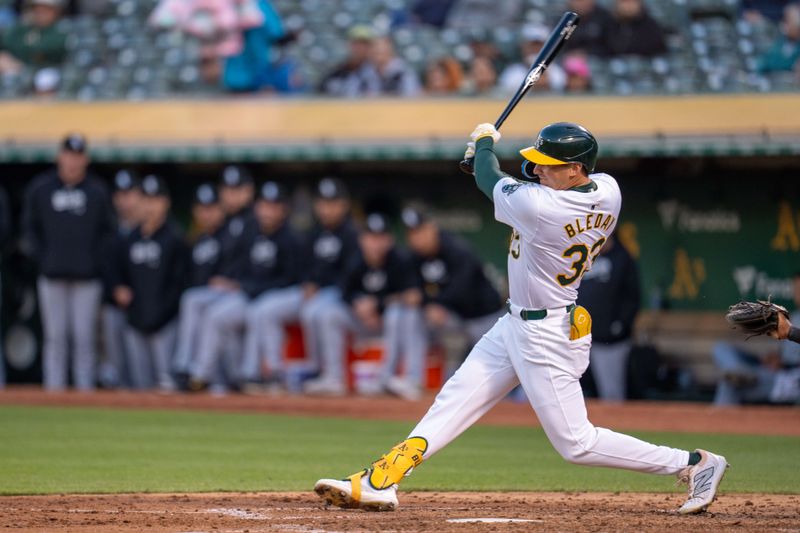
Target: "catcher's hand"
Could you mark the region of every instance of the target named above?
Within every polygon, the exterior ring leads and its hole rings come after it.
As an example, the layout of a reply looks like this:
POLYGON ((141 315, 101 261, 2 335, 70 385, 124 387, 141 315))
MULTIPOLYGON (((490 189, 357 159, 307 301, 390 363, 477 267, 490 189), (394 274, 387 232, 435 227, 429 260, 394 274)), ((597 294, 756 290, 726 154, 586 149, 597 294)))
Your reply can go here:
POLYGON ((767 301, 760 301, 752 302, 743 301, 731 306, 725 317, 729 323, 741 329, 748 334, 748 338, 764 334, 765 335, 775 336, 778 326, 779 316, 782 315, 788 319, 788 312, 786 308, 767 301))

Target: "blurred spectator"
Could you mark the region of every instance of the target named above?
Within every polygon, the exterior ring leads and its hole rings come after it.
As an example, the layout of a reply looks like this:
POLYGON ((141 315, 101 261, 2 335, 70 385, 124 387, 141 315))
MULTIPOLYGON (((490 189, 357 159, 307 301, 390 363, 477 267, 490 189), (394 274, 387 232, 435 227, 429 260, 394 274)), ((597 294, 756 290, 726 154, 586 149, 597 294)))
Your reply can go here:
POLYGON ((759 72, 791 71, 797 67, 800 60, 800 4, 795 3, 787 6, 784 11, 783 19, 781 23, 781 34, 764 55, 759 59, 759 72))
POLYGON ((586 307, 592 317, 592 343, 590 355, 590 368, 598 391, 598 395, 602 400, 620 402, 626 400, 627 363, 632 344, 631 338, 634 322, 639 309, 640 291, 639 274, 636 262, 612 234, 602 248, 599 256, 593 261, 591 269, 585 274, 582 280, 577 303, 586 307))
MULTIPOLYGON (((542 48, 549 35, 549 31, 546 27, 539 25, 526 25, 521 30, 520 39, 519 60, 505 68, 500 75, 498 84, 501 91, 506 94, 514 94, 526 77, 538 53, 542 48)), ((552 63, 544 72, 533 90, 538 91, 562 91, 567 80, 564 72, 558 64, 552 63)))
POLYGON ((177 29, 199 38, 202 44, 201 56, 206 57, 216 57, 221 58, 233 56, 241 53, 244 47, 243 31, 256 28, 264 24, 264 16, 258 5, 258 0, 161 0, 149 17, 149 24, 157 28, 167 30, 177 29))
POLYGON ((239 92, 257 91, 263 89, 267 89, 280 93, 294 93, 304 90, 304 83, 299 77, 294 64, 286 60, 277 63, 273 58, 274 45, 287 36, 280 17, 268 0, 257 0, 257 6, 262 16, 263 22, 258 26, 245 30, 243 34, 243 48, 241 52, 225 59, 222 79, 224 87, 228 90, 239 92))
POLYGON ((14 74, 20 71, 25 65, 36 69, 60 65, 66 56, 66 35, 57 25, 63 5, 63 0, 26 0, 24 13, 21 21, 12 27, 3 35, 0 56, 0 74, 14 74))
POLYGON ((445 57, 430 62, 426 68, 425 77, 425 94, 432 96, 443 96, 452 95, 458 93, 463 83, 463 71, 458 61, 450 57, 445 57))
POLYGON ((500 52, 498 48, 487 31, 482 29, 473 29, 470 33, 469 46, 472 53, 472 58, 483 58, 488 59, 496 68, 500 63, 500 52))
MULTIPOLYGON (((721 376, 717 386, 714 403, 721 406, 739 405, 744 402, 751 403, 795 403, 800 401, 800 345, 787 340, 781 340, 778 346, 778 351, 769 353, 761 357, 740 349, 732 344, 721 342, 714 346, 713 357, 721 376)), ((795 310, 790 316, 790 322, 800 323, 800 272, 793 275, 793 295, 795 310)))
POLYGON ((523 0, 456 0, 447 17, 446 25, 451 28, 462 29, 475 28, 476 21, 480 21, 480 25, 487 28, 494 28, 502 26, 512 26, 518 24, 523 17, 523 0))
POLYGON ((43 386, 49 390, 61 390, 67 386, 67 362, 72 360, 72 380, 76 388, 89 391, 95 387, 96 345, 96 324, 102 293, 100 262, 103 246, 112 227, 111 205, 104 185, 87 171, 89 161, 86 138, 72 133, 63 140, 55 168, 37 176, 26 188, 22 219, 23 249, 37 263, 39 306, 44 333, 43 362, 43 386))
MULTIPOLYGON (((11 232, 11 227, 10 204, 7 194, 4 188, 0 186, 0 273, 2 272, 3 258, 3 254, 6 243, 10 240, 11 232)), ((0 389, 4 388, 6 380, 5 373, 5 361, 3 351, 4 341, 2 335, 2 329, 0 329, 0 389)), ((2 319, 2 298, 0 298, 0 324, 2 319)), ((2 280, 0 277, 0 295, 2 295, 2 280)))
POLYGON ((752 23, 760 23, 765 19, 773 23, 779 23, 784 14, 784 9, 793 0, 741 0, 742 17, 752 23))
POLYGON ((368 26, 355 26, 348 31, 349 45, 349 54, 346 60, 325 77, 319 87, 320 92, 332 96, 351 98, 368 94, 375 89, 376 82, 374 72, 369 66, 369 59, 370 51, 374 37, 374 33, 368 26))
POLYGON ((575 31, 565 45, 565 50, 580 50, 586 53, 601 55, 605 46, 604 41, 607 27, 612 24, 613 19, 609 11, 595 0, 568 0, 567 8, 581 16, 579 31, 575 31))
POLYGON ((601 47, 595 51, 603 56, 636 55, 651 57, 666 53, 667 49, 663 29, 647 12, 641 0, 615 0, 612 20, 606 27, 601 43, 601 47))
POLYGON ((421 92, 420 82, 417 74, 403 59, 396 56, 393 43, 389 37, 379 37, 372 42, 369 58, 370 64, 377 75, 377 95, 385 95, 407 97, 417 96, 421 92))
POLYGON ((169 219, 170 196, 162 179, 154 175, 147 175, 141 182, 142 195, 138 209, 140 224, 128 237, 121 251, 119 284, 114 288, 114 297, 118 306, 126 311, 128 326, 125 331, 125 349, 132 387, 142 390, 156 387, 163 392, 175 391, 176 387, 172 374, 171 359, 175 349, 176 331, 175 320, 188 269, 188 252, 182 235, 176 225, 169 219))
POLYGON ((497 81, 497 74, 493 63, 488 59, 484 57, 474 57, 471 62, 468 72, 461 89, 462 94, 470 96, 487 96, 496 95, 498 91, 496 83, 497 81))
MULTIPOLYGON (((99 364, 98 379, 101 385, 108 388, 130 385, 130 376, 128 371, 124 345, 124 334, 126 327, 125 311, 119 307, 114 299, 114 289, 119 283, 120 269, 117 261, 103 261, 101 265, 103 277, 103 303, 101 312, 104 355, 104 360, 99 364)), ((139 226, 141 197, 140 182, 134 172, 128 169, 121 169, 116 174, 113 181, 112 202, 116 217, 116 232, 110 233, 104 248, 104 257, 119 257, 129 235, 139 226)))
POLYGON ((411 22, 430 25, 441 29, 445 25, 451 9, 459 0, 417 0, 411 8, 410 13, 411 22))
POLYGON ((591 83, 591 71, 586 57, 580 54, 573 54, 566 57, 564 61, 563 68, 566 75, 566 81, 565 92, 573 94, 577 94, 590 92, 592 88, 591 83))

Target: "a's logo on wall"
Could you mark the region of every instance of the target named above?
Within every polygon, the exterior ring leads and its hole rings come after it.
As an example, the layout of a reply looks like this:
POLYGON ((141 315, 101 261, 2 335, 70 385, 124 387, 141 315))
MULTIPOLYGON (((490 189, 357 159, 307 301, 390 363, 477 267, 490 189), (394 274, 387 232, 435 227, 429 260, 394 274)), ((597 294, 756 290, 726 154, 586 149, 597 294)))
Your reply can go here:
POLYGON ((777 228, 776 233, 771 242, 772 249, 779 251, 796 251, 800 250, 800 213, 796 217, 788 201, 781 201, 778 207, 777 228))
POLYGON ((770 277, 768 273, 758 270, 754 265, 744 265, 746 266, 735 267, 732 272, 732 276, 737 288, 739 295, 742 299, 756 298, 759 299, 778 299, 791 300, 793 296, 792 280, 789 278, 778 278, 770 277))
POLYGON ((700 287, 706 278, 706 270, 703 258, 691 258, 684 249, 678 248, 675 253, 674 264, 674 278, 669 290, 669 296, 673 299, 696 299, 700 291, 700 287))
POLYGON ((657 208, 663 228, 668 231, 676 231, 688 233, 734 233, 739 231, 741 227, 741 219, 738 212, 720 209, 708 210, 696 210, 675 200, 669 200, 657 203, 657 208))

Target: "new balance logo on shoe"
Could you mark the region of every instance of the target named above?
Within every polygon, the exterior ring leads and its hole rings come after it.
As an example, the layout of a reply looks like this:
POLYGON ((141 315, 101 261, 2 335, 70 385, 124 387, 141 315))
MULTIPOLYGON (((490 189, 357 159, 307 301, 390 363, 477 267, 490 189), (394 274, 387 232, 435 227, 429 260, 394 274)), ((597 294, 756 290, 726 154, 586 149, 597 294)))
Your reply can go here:
POLYGON ((694 481, 695 489, 693 493, 693 497, 696 497, 711 489, 711 480, 714 474, 715 468, 712 466, 700 472, 694 477, 694 481))

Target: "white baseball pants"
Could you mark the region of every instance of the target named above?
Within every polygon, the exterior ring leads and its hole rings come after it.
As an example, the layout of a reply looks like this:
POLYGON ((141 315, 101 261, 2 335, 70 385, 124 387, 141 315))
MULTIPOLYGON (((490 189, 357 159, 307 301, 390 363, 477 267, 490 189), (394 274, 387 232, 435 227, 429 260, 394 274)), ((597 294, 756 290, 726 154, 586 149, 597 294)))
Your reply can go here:
POLYGON ((517 385, 521 384, 549 440, 565 460, 576 464, 611 467, 658 474, 675 474, 687 466, 689 458, 687 451, 651 444, 629 436, 593 426, 588 419, 579 379, 588 366, 591 334, 574 341, 569 340, 569 316, 563 308, 549 311, 547 318, 540 320, 525 321, 506 313, 476 345, 460 368, 441 390, 432 406, 410 435, 424 437, 428 440, 427 458, 439 451, 475 422, 517 385))

